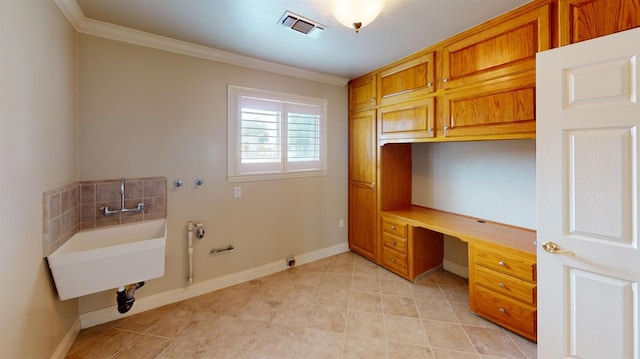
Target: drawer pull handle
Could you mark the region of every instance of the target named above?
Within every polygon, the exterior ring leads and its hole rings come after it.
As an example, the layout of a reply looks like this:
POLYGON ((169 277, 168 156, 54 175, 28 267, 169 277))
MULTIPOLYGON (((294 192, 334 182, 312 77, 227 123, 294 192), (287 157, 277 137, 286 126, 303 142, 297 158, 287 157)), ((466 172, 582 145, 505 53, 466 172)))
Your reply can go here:
POLYGON ((497 285, 501 288, 505 288, 505 287, 504 283, 501 282, 497 285))
POLYGON ((396 227, 392 225, 391 228, 393 231, 396 231, 396 227))
POLYGON ((506 314, 506 310, 502 307, 501 308, 500 306, 499 311, 504 314, 505 312, 506 314))
POLYGON ((499 261, 498 264, 499 266, 504 267, 505 265, 506 264, 502 261, 499 261))
POLYGON ((395 241, 391 241, 391 245, 394 245, 395 247, 396 243, 395 241))
POLYGON ((397 262, 395 260, 395 259, 392 258, 391 261, 393 263, 397 262))

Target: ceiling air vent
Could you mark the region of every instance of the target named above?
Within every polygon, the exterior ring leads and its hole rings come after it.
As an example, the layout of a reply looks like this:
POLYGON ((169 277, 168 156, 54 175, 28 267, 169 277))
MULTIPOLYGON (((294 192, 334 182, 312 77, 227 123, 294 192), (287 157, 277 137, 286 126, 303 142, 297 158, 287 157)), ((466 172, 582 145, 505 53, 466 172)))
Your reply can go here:
POLYGON ((280 19, 279 24, 286 27, 308 36, 314 38, 318 38, 321 34, 327 27, 311 20, 303 17, 299 15, 293 13, 287 10, 280 19))

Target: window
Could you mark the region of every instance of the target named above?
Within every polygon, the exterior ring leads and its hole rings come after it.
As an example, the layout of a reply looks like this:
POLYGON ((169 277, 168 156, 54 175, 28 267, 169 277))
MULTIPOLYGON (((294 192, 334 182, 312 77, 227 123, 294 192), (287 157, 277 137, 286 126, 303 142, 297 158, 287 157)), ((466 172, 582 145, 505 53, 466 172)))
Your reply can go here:
POLYGON ((229 85, 228 94, 228 158, 228 181, 232 182, 290 177, 326 175, 326 100, 239 87, 229 85))

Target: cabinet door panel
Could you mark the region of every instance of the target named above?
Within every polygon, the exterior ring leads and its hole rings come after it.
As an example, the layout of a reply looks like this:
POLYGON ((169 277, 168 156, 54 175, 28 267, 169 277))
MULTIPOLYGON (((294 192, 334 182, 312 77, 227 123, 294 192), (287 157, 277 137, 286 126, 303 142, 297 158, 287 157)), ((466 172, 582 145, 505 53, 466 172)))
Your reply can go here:
POLYGON ((640 26, 640 0, 560 0, 558 4, 559 30, 560 46, 571 44, 619 32, 640 26))
POLYGON ((434 137, 434 98, 432 97, 427 99, 388 106, 379 109, 378 120, 378 125, 379 131, 378 136, 378 140, 402 139, 414 139, 434 137))
POLYGON ((349 245, 352 250, 372 260, 376 260, 376 200, 375 189, 366 184, 357 182, 352 182, 349 195, 349 245))
POLYGON ((447 93, 443 96, 442 109, 444 135, 448 137, 498 136, 518 135, 522 137, 535 137, 535 74, 530 74, 522 77, 492 84, 486 84, 454 92, 447 93))
POLYGON ((487 80, 530 69, 535 69, 535 56, 537 52, 549 49, 551 45, 551 35, 550 26, 551 12, 549 4, 530 11, 510 20, 502 22, 483 31, 451 43, 445 46, 443 52, 443 62, 442 87, 448 89, 487 80))
POLYGON ((381 70, 378 76, 380 105, 386 105, 411 100, 421 97, 434 91, 433 80, 434 82, 434 57, 433 53, 429 53, 394 66, 390 68, 381 70))
POLYGON ((376 76, 374 75, 358 78, 349 83, 349 109, 350 111, 374 108, 376 105, 376 76))
POLYGON ((377 147, 376 138, 376 110, 367 110, 369 111, 352 112, 349 117, 349 244, 351 249, 364 256, 373 260, 377 259, 376 240, 377 214, 376 207, 377 200, 375 188, 377 147))
POLYGON ((365 183, 371 183, 375 182, 376 145, 376 126, 375 109, 368 111, 363 111, 350 114, 349 139, 349 169, 350 181, 357 181, 365 183))

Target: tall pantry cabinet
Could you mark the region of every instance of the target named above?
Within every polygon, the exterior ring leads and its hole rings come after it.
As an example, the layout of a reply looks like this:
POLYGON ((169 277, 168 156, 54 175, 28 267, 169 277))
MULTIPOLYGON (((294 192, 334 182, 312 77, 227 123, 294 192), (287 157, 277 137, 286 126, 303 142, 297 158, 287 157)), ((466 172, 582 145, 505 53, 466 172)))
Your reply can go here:
POLYGON ((349 180, 349 242, 351 250, 373 261, 377 261, 376 226, 377 213, 376 176, 376 154, 377 150, 375 97, 376 89, 374 76, 361 78, 357 81, 350 82, 349 91, 349 180))

